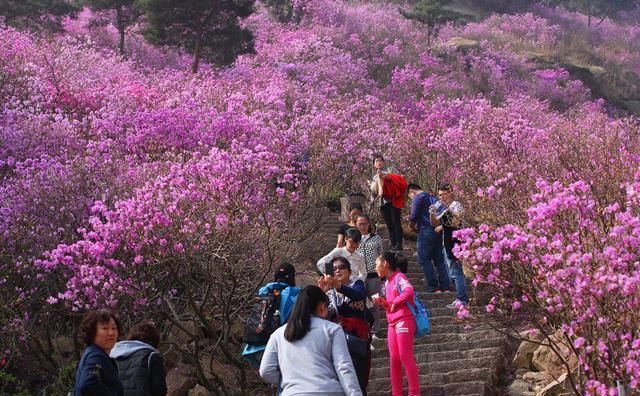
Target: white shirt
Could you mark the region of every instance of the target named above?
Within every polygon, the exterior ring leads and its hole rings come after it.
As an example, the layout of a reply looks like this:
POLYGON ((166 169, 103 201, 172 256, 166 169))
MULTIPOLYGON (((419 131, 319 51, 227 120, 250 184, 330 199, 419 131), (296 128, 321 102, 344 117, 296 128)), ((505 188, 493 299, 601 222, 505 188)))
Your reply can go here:
POLYGON ((338 257, 344 257, 349 261, 352 272, 350 278, 352 282, 358 279, 365 281, 367 274, 365 260, 364 256, 356 252, 353 253, 349 252, 346 247, 335 248, 328 254, 322 258, 317 263, 317 267, 323 274, 327 274, 326 267, 333 258, 338 257))

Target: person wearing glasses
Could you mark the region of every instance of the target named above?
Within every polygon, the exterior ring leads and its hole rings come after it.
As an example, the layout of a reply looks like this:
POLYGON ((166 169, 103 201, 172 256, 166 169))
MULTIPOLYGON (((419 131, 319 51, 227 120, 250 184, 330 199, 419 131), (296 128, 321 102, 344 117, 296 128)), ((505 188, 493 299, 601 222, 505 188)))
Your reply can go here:
POLYGON ((369 380, 370 362, 371 357, 369 345, 369 324, 366 313, 366 301, 367 295, 364 282, 359 279, 351 280, 351 264, 346 258, 339 256, 334 258, 329 263, 333 271, 325 275, 318 281, 318 286, 329 296, 329 319, 339 322, 345 332, 358 338, 348 341, 349 350, 363 395, 366 395, 366 388, 369 380))

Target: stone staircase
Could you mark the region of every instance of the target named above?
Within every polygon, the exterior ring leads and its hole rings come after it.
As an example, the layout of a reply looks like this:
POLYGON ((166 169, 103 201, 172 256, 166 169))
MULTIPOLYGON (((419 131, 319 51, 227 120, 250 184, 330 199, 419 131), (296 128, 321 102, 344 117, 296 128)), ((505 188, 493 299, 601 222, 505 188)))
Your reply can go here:
MULTIPOLYGON (((483 308, 478 303, 487 297, 469 287, 469 293, 471 298, 470 311, 477 320, 472 324, 465 323, 456 317, 454 310, 445 307, 455 299, 455 293, 420 293, 420 297, 431 313, 431 334, 415 340, 414 352, 419 369, 422 395, 438 396, 471 395, 488 396, 501 394, 499 386, 500 377, 507 366, 508 341, 503 334, 493 329, 483 308)), ((373 353, 368 395, 373 396, 390 395, 389 360, 386 336, 386 319, 382 319, 380 339, 373 343, 375 349, 373 353)), ((408 275, 410 281, 418 291, 425 290, 424 276, 415 256, 415 242, 405 241, 405 255, 409 260, 408 275)), ((335 215, 330 215, 321 229, 323 234, 321 246, 326 244, 326 253, 335 246, 337 230, 341 223, 335 215)), ((386 235, 383 227, 379 233, 386 235)), ((403 394, 407 395, 405 378, 405 389, 403 394)))

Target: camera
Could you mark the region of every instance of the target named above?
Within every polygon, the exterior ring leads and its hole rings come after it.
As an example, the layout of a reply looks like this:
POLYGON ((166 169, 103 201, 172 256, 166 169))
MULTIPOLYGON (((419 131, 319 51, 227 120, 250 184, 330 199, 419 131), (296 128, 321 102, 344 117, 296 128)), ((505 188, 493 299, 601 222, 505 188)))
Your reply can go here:
POLYGON ((440 201, 437 201, 437 202, 429 207, 429 212, 437 218, 439 219, 446 211, 449 207, 440 201))

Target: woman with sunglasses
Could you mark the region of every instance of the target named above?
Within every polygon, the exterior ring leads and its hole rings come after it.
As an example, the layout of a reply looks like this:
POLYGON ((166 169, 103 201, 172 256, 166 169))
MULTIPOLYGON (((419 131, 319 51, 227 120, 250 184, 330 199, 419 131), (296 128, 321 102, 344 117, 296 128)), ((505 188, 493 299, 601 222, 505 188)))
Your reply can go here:
POLYGON ((369 377, 371 356, 369 346, 369 325, 366 314, 366 300, 367 296, 364 282, 360 279, 350 280, 351 272, 351 263, 345 258, 340 256, 332 259, 328 264, 328 268, 332 269, 333 274, 327 274, 318 281, 318 286, 328 294, 330 305, 330 318, 340 323, 344 331, 358 338, 360 340, 351 340, 350 353, 362 392, 365 396, 369 377))

